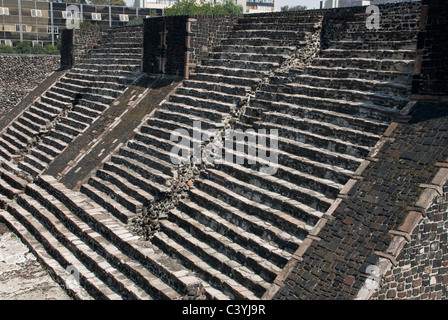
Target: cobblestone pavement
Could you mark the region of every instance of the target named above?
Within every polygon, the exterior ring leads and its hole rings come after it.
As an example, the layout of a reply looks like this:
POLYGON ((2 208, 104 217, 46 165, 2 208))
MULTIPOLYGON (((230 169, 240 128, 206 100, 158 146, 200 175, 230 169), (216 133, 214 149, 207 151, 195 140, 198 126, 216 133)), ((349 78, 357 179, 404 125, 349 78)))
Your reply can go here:
POLYGON ((55 283, 43 267, 39 263, 36 258, 23 243, 19 240, 15 234, 8 230, 4 224, 0 223, 0 300, 69 300, 71 299, 59 285, 55 283))

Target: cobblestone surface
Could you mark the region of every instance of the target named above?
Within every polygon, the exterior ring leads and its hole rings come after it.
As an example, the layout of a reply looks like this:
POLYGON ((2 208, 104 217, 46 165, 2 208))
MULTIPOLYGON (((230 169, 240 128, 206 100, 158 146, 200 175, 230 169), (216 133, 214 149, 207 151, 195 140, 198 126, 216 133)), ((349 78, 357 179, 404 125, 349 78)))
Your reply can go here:
POLYGON ((366 267, 378 263, 378 257, 372 253, 378 251, 385 252, 392 238, 387 232, 395 229, 402 223, 408 212, 407 208, 413 204, 422 191, 418 184, 429 183, 437 171, 436 162, 445 160, 448 156, 448 103, 419 103, 414 110, 412 120, 406 124, 399 124, 391 136, 395 140, 386 143, 377 155, 378 161, 370 163, 362 175, 362 180, 357 182, 333 214, 334 220, 329 220, 318 236, 321 240, 315 240, 291 273, 278 293, 275 299, 354 299, 366 277, 366 267))
POLYGON ((15 234, 9 231, 4 224, 0 223, 0 300, 69 300, 71 299, 59 285, 55 283, 46 271, 39 263, 36 258, 22 242, 17 238, 15 234))

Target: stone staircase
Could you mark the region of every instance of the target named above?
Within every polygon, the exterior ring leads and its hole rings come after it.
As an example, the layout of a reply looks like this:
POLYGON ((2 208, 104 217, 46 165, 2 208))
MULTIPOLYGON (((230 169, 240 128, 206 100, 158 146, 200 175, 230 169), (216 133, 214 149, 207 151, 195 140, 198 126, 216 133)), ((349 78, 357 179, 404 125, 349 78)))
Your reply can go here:
MULTIPOLYGON (((77 192, 69 190, 53 178, 41 175, 14 196, 16 201, 6 201, 2 217, 22 238, 63 284, 67 282, 66 269, 74 266, 80 275, 81 287, 71 290, 75 298, 116 299, 181 299, 187 297, 217 299, 261 299, 288 261, 332 204, 340 191, 375 145, 393 117, 406 105, 409 95, 417 30, 416 17, 410 19, 408 28, 400 31, 400 40, 390 40, 394 35, 394 21, 401 21, 414 13, 401 13, 392 9, 383 13, 384 28, 377 31, 365 31, 365 15, 355 15, 354 20, 348 22, 341 38, 329 44, 311 64, 285 71, 284 64, 296 58, 297 49, 306 47, 310 36, 320 31, 323 16, 308 13, 246 15, 238 21, 229 37, 223 40, 153 115, 147 117, 135 131, 135 137, 116 150, 77 192), (180 137, 193 136, 193 121, 200 121, 202 131, 214 128, 224 135, 231 129, 278 130, 278 162, 275 175, 264 174, 259 170, 266 162, 261 160, 251 165, 251 156, 236 149, 223 149, 233 157, 242 156, 244 163, 225 162, 207 166, 173 163, 172 148, 178 144, 170 138, 173 130, 184 129, 180 137), (126 226, 156 204, 167 207, 166 216, 158 221, 160 229, 149 241, 141 241, 126 226)), ((94 51, 84 67, 77 66, 71 73, 89 77, 93 66, 98 66, 104 80, 119 75, 126 78, 127 70, 102 69, 103 52, 94 51)), ((121 48, 113 48, 113 53, 122 54, 121 48)), ((101 86, 102 96, 110 88, 101 86)), ((259 151, 269 153, 269 148, 260 147, 259 151)), ((15 184, 4 176, 10 186, 15 184)))
POLYGON ((42 172, 54 158, 58 156, 71 142, 78 137, 109 108, 113 101, 125 91, 128 85, 134 81, 140 72, 142 42, 140 34, 130 33, 125 29, 121 28, 105 34, 100 44, 83 58, 81 63, 77 65, 67 73, 6 128, 1 132, 0 139, 0 156, 6 161, 12 161, 22 170, 34 178, 42 172))

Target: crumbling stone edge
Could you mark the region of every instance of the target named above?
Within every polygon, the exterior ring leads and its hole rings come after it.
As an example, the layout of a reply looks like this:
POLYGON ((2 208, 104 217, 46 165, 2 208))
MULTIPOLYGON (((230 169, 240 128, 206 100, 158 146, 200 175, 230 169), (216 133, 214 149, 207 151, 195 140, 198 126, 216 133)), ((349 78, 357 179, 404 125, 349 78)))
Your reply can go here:
MULTIPOLYGON (((324 228, 328 221, 336 219, 333 215, 342 201, 349 198, 349 193, 356 184, 363 179, 362 175, 365 170, 370 164, 378 162, 379 158, 376 157, 384 145, 388 142, 393 142, 394 138, 391 137, 400 122, 406 122, 411 118, 410 114, 415 107, 417 101, 410 101, 400 112, 399 116, 397 116, 385 131, 380 139, 354 173, 352 177, 341 190, 336 199, 330 207, 315 225, 313 229, 307 236, 288 262, 262 297, 262 300, 271 300, 284 285, 286 280, 296 265, 303 260, 303 256, 308 249, 315 241, 316 245, 321 239, 319 236, 320 231, 324 228)), ((374 254, 380 257, 376 270, 380 270, 380 275, 373 275, 376 277, 383 275, 388 271, 392 264, 396 264, 396 258, 404 246, 406 242, 410 242, 410 235, 422 216, 426 214, 426 209, 430 207, 434 199, 437 195, 442 194, 442 187, 448 179, 448 158, 445 163, 439 165, 445 170, 438 173, 430 185, 420 185, 425 189, 420 197, 416 202, 414 207, 408 208, 410 211, 405 221, 398 231, 389 231, 394 238, 386 252, 374 252, 374 254), (415 215, 416 213, 421 216, 417 220, 415 215)), ((370 289, 372 285, 367 277, 366 281, 357 295, 356 299, 369 299, 375 291, 370 289)))

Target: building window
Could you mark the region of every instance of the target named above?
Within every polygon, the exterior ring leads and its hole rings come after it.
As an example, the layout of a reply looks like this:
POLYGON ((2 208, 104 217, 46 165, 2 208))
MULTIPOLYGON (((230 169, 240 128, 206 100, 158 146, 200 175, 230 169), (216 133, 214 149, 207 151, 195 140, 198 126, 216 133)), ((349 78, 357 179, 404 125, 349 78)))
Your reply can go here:
POLYGON ((98 21, 102 20, 101 15, 100 13, 92 13, 92 20, 96 20, 98 21))
POLYGON ((4 7, 0 7, 0 15, 9 15, 9 8, 4 7))
POLYGON ((32 42, 32 46, 35 47, 39 46, 42 47, 43 47, 43 41, 33 40, 32 42))
POLYGON ((62 11, 61 14, 62 12, 62 17, 65 19, 80 19, 80 12, 72 12, 62 11))
POLYGON ((7 46, 11 46, 12 48, 12 41, 10 40, 4 40, 4 44, 7 46))
POLYGON ((57 26, 47 26, 47 33, 50 34, 59 34, 59 31, 57 26))
POLYGON ((42 12, 41 10, 31 9, 31 16, 34 17, 42 17, 42 12))
POLYGON ((121 14, 119 15, 120 21, 129 21, 129 15, 123 14, 121 14))
MULTIPOLYGON (((16 32, 20 32, 21 31, 20 28, 21 25, 20 24, 16 24, 15 26, 15 30, 16 32)), ((22 28, 22 32, 27 32, 27 25, 24 25, 23 23, 22 28)))

